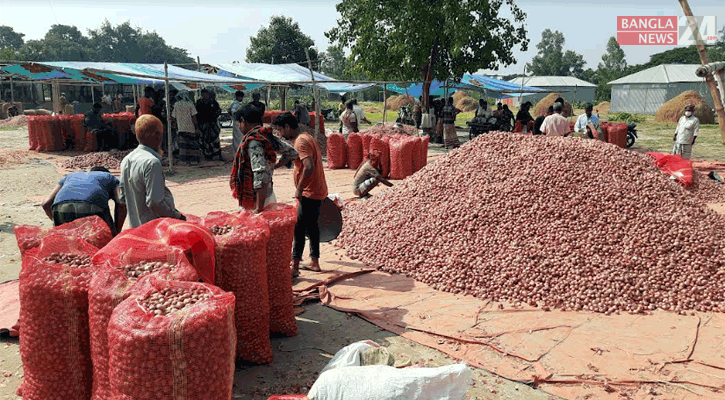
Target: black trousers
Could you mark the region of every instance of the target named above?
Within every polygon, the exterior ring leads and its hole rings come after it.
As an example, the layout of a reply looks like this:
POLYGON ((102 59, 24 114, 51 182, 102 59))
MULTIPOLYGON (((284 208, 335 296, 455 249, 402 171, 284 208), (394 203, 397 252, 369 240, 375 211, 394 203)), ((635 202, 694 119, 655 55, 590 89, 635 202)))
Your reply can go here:
POLYGON ((116 232, 116 226, 108 208, 103 209, 93 204, 81 202, 63 202, 53 206, 52 209, 54 225, 57 226, 75 221, 75 220, 94 215, 98 216, 104 220, 108 225, 114 237, 118 232, 116 232))
POLYGON ((297 210, 297 221, 294 233, 294 241, 292 257, 295 260, 301 260, 303 253, 305 244, 306 236, 310 237, 310 257, 314 259, 319 259, 320 255, 320 234, 318 222, 322 200, 316 200, 301 196, 297 210))

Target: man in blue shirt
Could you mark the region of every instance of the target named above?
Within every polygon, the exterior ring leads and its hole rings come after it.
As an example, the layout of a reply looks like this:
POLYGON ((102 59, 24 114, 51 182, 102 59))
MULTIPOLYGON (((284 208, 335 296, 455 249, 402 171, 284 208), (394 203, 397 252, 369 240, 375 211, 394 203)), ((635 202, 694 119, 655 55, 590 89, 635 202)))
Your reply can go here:
POLYGON ((69 174, 62 178, 49 196, 43 203, 43 208, 47 216, 54 221, 55 227, 78 219, 94 215, 98 216, 107 222, 114 236, 122 230, 126 216, 126 208, 121 199, 119 189, 119 180, 104 167, 96 166, 88 172, 76 172, 69 174), (109 200, 113 200, 115 204, 114 211, 114 218, 111 217, 109 200))

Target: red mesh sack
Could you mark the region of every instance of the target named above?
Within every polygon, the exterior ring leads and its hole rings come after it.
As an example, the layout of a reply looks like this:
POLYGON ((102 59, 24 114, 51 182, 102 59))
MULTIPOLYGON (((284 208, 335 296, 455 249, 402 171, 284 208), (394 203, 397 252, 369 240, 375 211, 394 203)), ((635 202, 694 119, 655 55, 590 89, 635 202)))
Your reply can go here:
POLYGON ((71 124, 73 132, 74 142, 74 149, 80 151, 85 149, 86 141, 86 129, 83 123, 84 115, 80 114, 78 115, 73 115, 71 119, 71 124))
POLYGON ((74 135, 72 123, 72 116, 68 115, 59 115, 62 140, 61 145, 63 146, 59 150, 67 149, 68 142, 74 141, 74 135))
POLYGON ((362 135, 355 132, 349 134, 347 141, 347 162, 348 168, 356 171, 362 162, 363 158, 363 146, 362 135))
POLYGON ((694 173, 692 161, 684 159, 679 155, 668 154, 653 152, 646 153, 654 159, 654 164, 663 172, 675 178, 675 180, 682 184, 683 186, 688 187, 693 184, 693 175, 694 173))
POLYGON ((327 167, 331 169, 345 169, 347 153, 347 147, 345 141, 345 137, 339 133, 331 133, 327 139, 327 167))
POLYGON ((153 276, 166 280, 173 280, 194 282, 199 280, 194 268, 188 261, 182 250, 163 246, 145 247, 142 242, 136 247, 130 248, 114 257, 102 257, 107 260, 101 264, 94 263, 94 276, 91 280, 89 290, 89 317, 91 357, 93 365, 93 382, 91 400, 103 400, 110 399, 110 385, 108 373, 109 363, 109 355, 107 329, 113 309, 130 295, 132 288, 140 282, 142 278, 153 276), (148 268, 126 269, 145 261, 148 268), (164 263, 161 265, 154 265, 147 262, 153 262, 164 263))
MULTIPOLYGON (((388 141, 378 135, 374 135, 371 140, 369 151, 373 151, 375 150, 380 152, 380 159, 382 167, 382 177, 387 178, 390 173, 390 157, 389 146, 388 141)), ((388 138, 387 136, 384 138, 388 138)))
POLYGON ((270 332, 294 337, 298 331, 294 311, 292 288, 292 280, 290 267, 295 225, 297 221, 297 207, 290 205, 278 203, 267 205, 261 215, 268 222, 270 231, 270 239, 267 245, 267 271, 270 309, 270 332))
POLYGON ((86 129, 85 132, 85 144, 83 150, 83 151, 88 152, 94 152, 98 150, 98 145, 96 135, 90 130, 86 129))
POLYGON ((421 169, 427 165, 428 152, 429 146, 429 136, 423 136, 421 139, 421 169))
POLYGON ((39 136, 40 126, 38 117, 32 116, 28 116, 28 126, 29 148, 30 151, 36 151, 40 149, 39 136))
POLYGON ((368 157, 370 150, 370 144, 372 140, 373 136, 374 135, 366 134, 362 134, 362 142, 363 158, 362 162, 364 163, 364 162, 368 161, 368 157))
POLYGON ((317 118, 317 114, 313 112, 309 112, 310 121, 308 125, 314 131, 315 126, 315 122, 319 120, 319 130, 321 134, 325 132, 324 119, 320 114, 320 118, 317 118))
POLYGON ((197 224, 170 218, 160 218, 149 222, 139 227, 123 231, 104 247, 93 260, 98 263, 103 263, 106 259, 122 252, 141 242, 147 246, 158 245, 164 245, 180 248, 197 271, 199 278, 206 282, 213 283, 215 262, 214 253, 215 243, 213 235, 207 229, 197 224))
POLYGON ((615 124, 610 124, 608 131, 608 143, 614 144, 622 148, 626 148, 627 132, 627 124, 623 123, 619 123, 615 124))
POLYGON ((92 379, 92 368, 90 356, 88 314, 88 287, 92 270, 90 259, 98 249, 84 241, 60 235, 52 235, 44 238, 40 246, 25 254, 19 280, 20 304, 20 324, 22 328, 22 338, 20 342, 20 353, 24 369, 24 380, 22 386, 22 395, 25 400, 71 399, 87 399, 90 395, 92 379), (84 263, 68 262, 64 264, 52 262, 45 259, 57 253, 86 258, 84 263))
POLYGON ((89 216, 56 227, 45 229, 38 226, 29 225, 15 226, 14 231, 19 248, 22 254, 33 248, 40 246, 45 237, 52 235, 61 235, 77 240, 82 240, 92 245, 97 248, 102 248, 113 239, 112 233, 107 223, 97 216, 89 216))
POLYGON ((413 146, 412 141, 405 137, 400 136, 396 136, 390 139, 390 179, 404 179, 408 176, 412 175, 413 171, 411 157, 413 150, 413 146))
POLYGON ((39 131, 40 135, 39 140, 40 151, 48 151, 52 148, 51 125, 52 116, 42 116, 38 117, 39 121, 39 131))
POLYGON ((422 140, 419 136, 415 136, 408 139, 411 142, 412 152, 410 156, 411 161, 412 173, 416 172, 422 168, 422 140))
POLYGON ((306 398, 306 395, 302 394, 297 394, 293 395, 287 395, 271 396, 266 400, 301 400, 306 398))
POLYGON ((108 327, 109 349, 109 374, 111 389, 111 400, 142 400, 181 399, 228 400, 232 398, 236 336, 233 320, 234 316, 234 295, 209 284, 160 280, 153 276, 143 280, 131 290, 129 298, 121 302, 113 311, 108 327), (143 299, 153 296, 161 297, 173 290, 188 292, 197 291, 209 297, 165 315, 157 315, 143 299))
POLYGON ((50 135, 52 143, 48 151, 60 151, 64 149, 65 142, 64 142, 62 126, 61 116, 52 116, 50 122, 50 135))
POLYGON ((235 293, 235 326, 237 334, 236 359, 254 363, 268 363, 272 361, 272 350, 269 335, 269 307, 266 250, 270 235, 268 224, 264 219, 244 211, 236 214, 229 214, 222 212, 211 212, 205 218, 205 225, 215 233, 216 247, 216 285, 226 291, 235 293), (218 231, 219 227, 228 227, 226 233, 218 231))
POLYGON ((290 111, 286 111, 272 110, 274 111, 265 110, 263 117, 263 123, 267 124, 271 124, 277 116, 290 111))

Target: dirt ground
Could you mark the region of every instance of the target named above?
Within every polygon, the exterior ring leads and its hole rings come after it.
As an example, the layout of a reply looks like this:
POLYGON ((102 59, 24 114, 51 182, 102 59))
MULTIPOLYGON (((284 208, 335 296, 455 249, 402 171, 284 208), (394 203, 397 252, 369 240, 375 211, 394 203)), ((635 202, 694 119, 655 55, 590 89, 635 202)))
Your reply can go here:
MULTIPOLYGON (((305 393, 314 382, 320 371, 336 351, 349 344, 361 340, 373 340, 387 347, 397 359, 409 359, 411 363, 435 367, 457 362, 442 353, 385 331, 357 317, 317 304, 307 304, 303 313, 298 316, 299 336, 292 338, 273 339, 274 361, 270 365, 242 367, 235 373, 234 399, 263 400, 274 394, 305 393)), ((28 143, 26 128, 0 131, 0 242, 0 282, 17 279, 21 265, 17 245, 12 230, 15 225, 29 224, 51 227, 52 223, 43 213, 40 203, 63 175, 55 163, 69 157, 68 153, 39 153, 26 151, 28 143)), ((236 203, 231 197, 228 184, 228 175, 231 167, 230 130, 224 130, 223 138, 225 162, 209 162, 200 167, 176 167, 175 172, 167 175, 168 184, 175 197, 177 206, 182 212, 201 215, 214 210, 231 210, 236 208, 236 203)), ((502 379, 483 370, 474 368, 474 382, 466 399, 555 399, 556 397, 522 384, 502 379)), ((14 393, 22 379, 22 370, 17 339, 1 339, 0 344, 0 399, 22 399, 14 393)), ((351 198, 352 170, 325 171, 331 193, 339 193, 345 198, 351 198)), ((290 170, 282 170, 275 174, 275 191, 279 201, 286 202, 292 199, 292 174, 290 170)), ((429 161, 445 151, 438 145, 431 145, 429 161)), ((468 132, 458 131, 463 141, 468 132)))

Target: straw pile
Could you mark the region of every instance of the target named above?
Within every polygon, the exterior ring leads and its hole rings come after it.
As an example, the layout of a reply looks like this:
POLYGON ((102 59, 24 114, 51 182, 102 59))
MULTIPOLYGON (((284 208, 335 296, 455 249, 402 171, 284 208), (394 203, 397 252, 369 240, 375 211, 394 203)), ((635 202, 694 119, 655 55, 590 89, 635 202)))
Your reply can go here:
MULTIPOLYGON (((553 105, 555 101, 558 97, 564 97, 557 93, 551 93, 536 104, 533 117, 545 116, 547 112, 548 107, 553 105)), ((568 117, 573 115, 573 109, 572 104, 565 100, 562 115, 568 117)))
POLYGON ((611 106, 610 102, 604 101, 594 107, 597 112, 600 113, 609 113, 611 106))
POLYGON ((678 122, 679 118, 684 115, 684 107, 689 104, 693 104, 695 107, 694 114, 699 120, 701 124, 711 124, 715 123, 715 115, 711 106, 707 103, 694 91, 686 91, 667 102, 660 107, 655 116, 655 122, 678 122))
POLYGON ((398 111, 400 108, 409 104, 414 104, 415 100, 412 96, 406 95, 399 95, 397 96, 392 96, 387 99, 387 103, 386 108, 387 110, 398 111))
POLYGON ((453 94, 454 102, 454 106, 459 109, 460 109, 464 112, 473 111, 478 108, 478 101, 466 93, 461 91, 459 91, 453 94))

